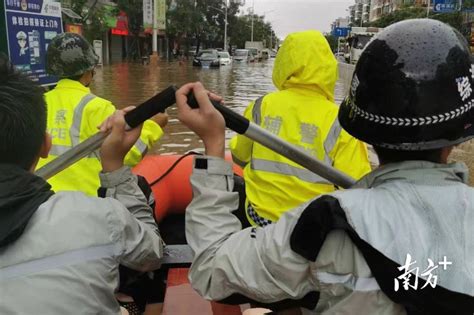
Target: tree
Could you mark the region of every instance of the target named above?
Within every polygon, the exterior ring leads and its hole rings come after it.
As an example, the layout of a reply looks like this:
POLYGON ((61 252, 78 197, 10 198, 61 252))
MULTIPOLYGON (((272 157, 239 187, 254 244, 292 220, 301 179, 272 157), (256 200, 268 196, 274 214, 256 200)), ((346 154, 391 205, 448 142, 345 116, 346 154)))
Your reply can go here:
POLYGON ((389 14, 384 15, 379 19, 371 23, 370 22, 370 26, 379 27, 383 28, 400 21, 408 19, 419 18, 426 17, 426 9, 418 7, 402 7, 402 8, 393 12, 389 14))
MULTIPOLYGON (((383 16, 375 22, 370 23, 370 26, 379 27, 386 27, 392 24, 403 20, 417 18, 426 18, 427 13, 425 8, 417 7, 411 7, 407 6, 400 9, 389 14, 383 16)), ((468 36, 470 35, 470 30, 467 25, 463 23, 462 13, 458 11, 450 13, 440 13, 430 14, 429 18, 438 20, 445 23, 450 25, 460 31, 463 35, 468 36)), ((463 8, 474 5, 474 0, 464 0, 463 4, 463 8)))
MULTIPOLYGON (((247 15, 242 15, 240 16, 236 16, 235 18, 229 26, 230 41, 231 45, 237 47, 242 48, 245 46, 245 42, 251 40, 251 16, 247 15)), ((270 47, 270 42, 274 42, 275 38, 273 29, 271 23, 264 21, 264 16, 254 15, 254 41, 263 41, 267 47, 270 47), (272 37, 272 40, 269 38, 272 37)))
POLYGON ((338 41, 336 37, 330 34, 326 34, 325 37, 328 42, 330 47, 333 52, 336 52, 338 45, 338 41))
POLYGON ((80 21, 74 20, 65 15, 64 20, 67 23, 81 23, 83 27, 84 36, 91 42, 95 39, 101 39, 104 32, 107 28, 105 26, 105 18, 107 14, 106 10, 98 4, 98 0, 94 0, 93 4, 89 4, 88 0, 71 0, 65 5, 71 7, 71 9, 81 17, 80 21))
MULTIPOLYGON (((224 0, 168 0, 169 8, 167 19, 167 35, 174 47, 178 49, 180 45, 184 44, 186 52, 191 44, 194 43, 198 50, 202 43, 210 47, 224 47, 225 11, 225 4, 224 0)), ((250 40, 251 26, 250 16, 246 15, 237 16, 242 4, 238 1, 230 1, 227 12, 228 24, 228 37, 232 46, 244 47, 245 41, 250 40)), ((254 40, 269 42, 273 31, 270 23, 265 22, 262 16, 254 15, 254 40)))

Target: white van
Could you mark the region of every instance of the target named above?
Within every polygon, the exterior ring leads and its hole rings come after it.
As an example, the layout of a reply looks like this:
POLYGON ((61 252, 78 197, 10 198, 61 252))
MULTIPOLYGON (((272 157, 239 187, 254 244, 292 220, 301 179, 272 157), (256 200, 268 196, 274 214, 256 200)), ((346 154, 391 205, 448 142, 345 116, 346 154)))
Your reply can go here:
POLYGON ((233 60, 236 63, 243 63, 254 62, 255 60, 255 58, 251 51, 247 49, 236 49, 234 53, 233 60))

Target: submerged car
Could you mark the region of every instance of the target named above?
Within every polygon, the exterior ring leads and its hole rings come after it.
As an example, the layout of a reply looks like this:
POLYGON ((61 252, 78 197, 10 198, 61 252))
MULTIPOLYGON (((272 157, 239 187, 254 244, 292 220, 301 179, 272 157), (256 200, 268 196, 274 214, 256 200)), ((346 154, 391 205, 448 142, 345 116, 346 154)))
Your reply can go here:
POLYGON ((255 58, 250 50, 246 49, 236 49, 234 53, 233 61, 240 63, 254 62, 255 60, 255 58))
POLYGON ((228 65, 232 63, 232 61, 231 57, 228 52, 218 52, 218 56, 220 61, 220 65, 228 65))
POLYGON ((203 50, 199 52, 197 56, 193 59, 193 66, 200 66, 205 68, 214 67, 220 67, 220 62, 217 50, 211 49, 213 50, 203 50))

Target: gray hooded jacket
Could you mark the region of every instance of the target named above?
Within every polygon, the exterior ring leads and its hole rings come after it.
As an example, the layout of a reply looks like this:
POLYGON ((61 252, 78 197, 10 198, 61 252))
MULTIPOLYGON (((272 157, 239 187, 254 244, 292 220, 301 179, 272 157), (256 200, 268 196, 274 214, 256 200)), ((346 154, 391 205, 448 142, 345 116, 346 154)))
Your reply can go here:
POLYGON ((194 288, 207 299, 233 301, 237 293, 266 304, 289 299, 311 298, 313 303, 306 303, 316 314, 405 314, 410 310, 423 311, 427 314, 435 314, 440 312, 425 310, 435 307, 435 300, 454 311, 445 314, 473 314, 474 307, 474 190, 466 185, 467 170, 463 164, 443 165, 416 161, 387 165, 367 175, 352 189, 323 196, 284 214, 278 222, 264 228, 248 228, 241 231, 240 221, 230 213, 238 207, 238 195, 232 192, 233 182, 231 165, 219 159, 207 157, 207 163, 195 163, 207 167, 195 169, 191 179, 195 197, 186 212, 186 237, 196 255, 189 276, 194 288), (397 278, 405 272, 395 268, 404 265, 409 253, 414 263, 407 268, 413 275, 410 284, 414 285, 414 274, 418 275, 418 287, 405 290, 403 278, 397 278), (437 288, 448 298, 428 299, 423 294, 434 294, 429 283, 423 290, 427 280, 432 284, 435 278, 422 274, 430 265, 429 259, 438 267, 430 273, 437 278, 437 288), (452 265, 441 265, 445 257, 452 265), (400 285, 395 293, 396 279, 400 285))
MULTIPOLYGON (((35 211, 30 212, 31 219, 15 233, 15 240, 0 248, 0 314, 119 314, 120 310, 113 293, 119 286, 118 268, 120 264, 138 271, 149 271, 159 268, 162 255, 163 245, 150 208, 144 195, 137 185, 137 178, 127 166, 116 171, 100 175, 102 187, 106 188, 106 196, 111 198, 91 198, 80 192, 61 192, 50 196, 45 202, 41 202, 35 211)), ((22 202, 23 198, 18 198, 16 203, 10 201, 11 209, 0 209, 4 211, 15 211, 14 206, 22 202)))

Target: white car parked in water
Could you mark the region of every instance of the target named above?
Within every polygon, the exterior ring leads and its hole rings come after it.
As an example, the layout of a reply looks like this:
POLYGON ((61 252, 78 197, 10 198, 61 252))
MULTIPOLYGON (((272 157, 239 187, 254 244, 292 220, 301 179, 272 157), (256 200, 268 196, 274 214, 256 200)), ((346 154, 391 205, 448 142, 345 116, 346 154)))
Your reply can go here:
POLYGON ((220 65, 228 65, 232 63, 232 61, 231 57, 228 52, 218 52, 218 56, 220 61, 220 65))
POLYGON ((236 49, 233 57, 234 62, 244 63, 253 62, 255 61, 255 58, 251 51, 247 49, 236 49))

